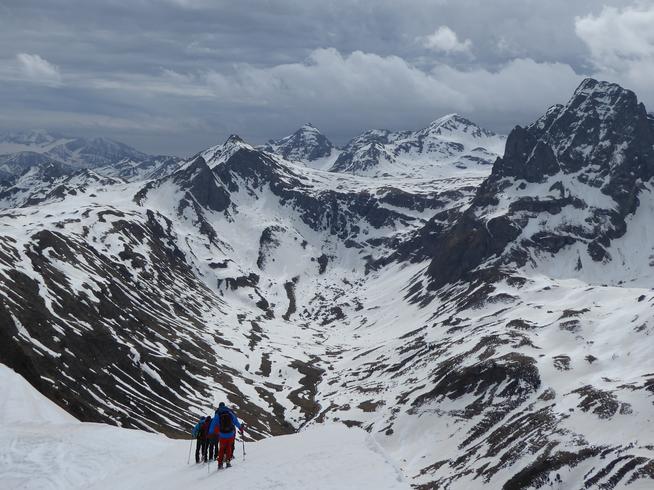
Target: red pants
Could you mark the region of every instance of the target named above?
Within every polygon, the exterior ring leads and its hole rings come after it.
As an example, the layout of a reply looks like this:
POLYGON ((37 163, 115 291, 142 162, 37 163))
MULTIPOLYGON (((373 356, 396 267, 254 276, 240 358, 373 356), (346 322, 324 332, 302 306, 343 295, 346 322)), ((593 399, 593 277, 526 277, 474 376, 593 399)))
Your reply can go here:
POLYGON ((222 464, 224 459, 228 462, 232 460, 235 440, 235 435, 230 438, 219 438, 218 463, 222 464))

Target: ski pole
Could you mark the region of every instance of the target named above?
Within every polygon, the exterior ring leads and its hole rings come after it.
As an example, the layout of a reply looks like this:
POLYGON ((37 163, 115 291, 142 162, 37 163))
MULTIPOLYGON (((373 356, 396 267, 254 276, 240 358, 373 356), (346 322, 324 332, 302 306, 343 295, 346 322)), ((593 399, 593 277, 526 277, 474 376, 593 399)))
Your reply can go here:
POLYGON ((245 461, 246 452, 245 449, 245 442, 243 437, 242 435, 242 440, 243 456, 243 460, 245 461))
POLYGON ((188 456, 187 463, 187 465, 190 464, 190 457, 193 443, 193 439, 191 439, 190 444, 188 456))

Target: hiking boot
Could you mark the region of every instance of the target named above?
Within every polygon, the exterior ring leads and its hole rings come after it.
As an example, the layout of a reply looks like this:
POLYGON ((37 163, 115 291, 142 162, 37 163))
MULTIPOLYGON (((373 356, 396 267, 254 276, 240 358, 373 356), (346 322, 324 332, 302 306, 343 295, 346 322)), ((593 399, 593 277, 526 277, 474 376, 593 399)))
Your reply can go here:
POLYGON ((222 469, 223 468, 223 464, 221 463, 218 464, 218 469, 222 469))
POLYGON ((231 467, 231 462, 229 461, 226 462, 226 467, 229 468, 231 467))

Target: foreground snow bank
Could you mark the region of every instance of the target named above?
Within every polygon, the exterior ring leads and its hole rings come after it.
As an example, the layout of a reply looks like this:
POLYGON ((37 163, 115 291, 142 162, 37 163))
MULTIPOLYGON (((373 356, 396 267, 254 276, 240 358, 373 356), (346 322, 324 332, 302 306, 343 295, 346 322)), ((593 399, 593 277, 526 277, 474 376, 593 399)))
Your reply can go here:
POLYGON ((69 423, 79 423, 74 417, 46 398, 19 375, 5 365, 0 364, 0 424, 7 425, 32 421, 42 423, 46 422, 52 424, 69 423))
POLYGON ((214 464, 209 468, 205 465, 187 464, 189 441, 172 440, 163 436, 99 424, 81 423, 41 395, 20 376, 5 366, 0 364, 0 390, 3 394, 0 403, 0 488, 49 489, 91 488, 96 489, 213 489, 226 484, 238 489, 345 489, 349 488, 404 489, 410 488, 372 439, 363 431, 338 425, 318 426, 297 434, 246 444, 247 457, 244 461, 241 442, 237 447, 237 459, 231 469, 217 472, 214 464))

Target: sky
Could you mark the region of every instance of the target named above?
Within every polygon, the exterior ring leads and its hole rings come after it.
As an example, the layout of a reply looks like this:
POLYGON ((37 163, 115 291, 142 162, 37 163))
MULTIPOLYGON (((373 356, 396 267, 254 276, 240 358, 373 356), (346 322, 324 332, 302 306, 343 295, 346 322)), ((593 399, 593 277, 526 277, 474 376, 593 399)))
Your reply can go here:
POLYGON ((45 129, 83 136, 107 136, 149 152, 185 156, 222 141, 234 132, 254 144, 281 138, 309 121, 338 145, 368 128, 417 129, 446 114, 456 112, 500 134, 534 120, 552 104, 565 102, 583 78, 590 76, 619 83, 635 92, 654 111, 654 0, 79 0, 0 0, 0 130, 45 129))

